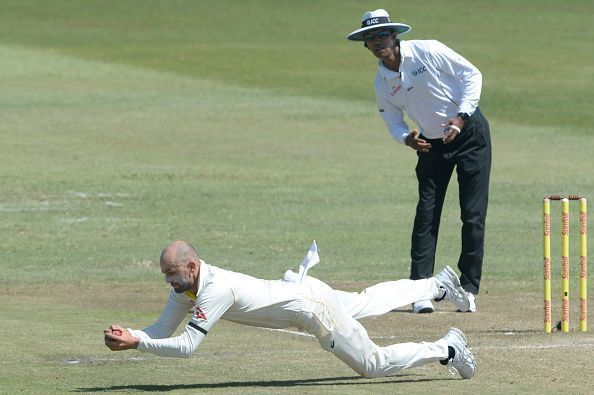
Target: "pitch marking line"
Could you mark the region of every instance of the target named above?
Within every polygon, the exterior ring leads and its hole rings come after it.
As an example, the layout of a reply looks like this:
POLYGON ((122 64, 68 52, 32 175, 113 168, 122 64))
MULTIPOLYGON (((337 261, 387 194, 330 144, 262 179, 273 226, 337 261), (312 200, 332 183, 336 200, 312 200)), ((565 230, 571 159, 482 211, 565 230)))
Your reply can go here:
POLYGON ((259 328, 261 329, 271 331, 276 331, 290 334, 298 336, 309 337, 314 337, 313 335, 303 332, 298 331, 294 331, 285 329, 281 329, 263 328, 259 328))
POLYGON ((517 349, 521 350, 542 349, 548 349, 571 348, 594 348, 594 343, 575 343, 571 344, 561 344, 539 345, 535 345, 513 346, 492 346, 470 347, 471 350, 478 349, 498 350, 517 349))
POLYGON ((103 362, 119 362, 138 361, 145 360, 145 358, 137 357, 129 357, 127 358, 100 358, 78 359, 72 359, 64 361, 65 364, 73 365, 80 364, 90 363, 103 362))
MULTIPOLYGON (((529 345, 489 346, 469 347, 473 350, 500 350, 511 349, 526 350, 547 349, 570 348, 594 348, 594 343, 573 343, 569 344, 529 345)), ((307 333, 284 329, 261 328, 261 329, 286 333, 293 335, 305 337, 315 337, 312 335, 307 333)), ((403 336, 375 336, 370 338, 373 340, 376 339, 397 339, 403 336)))

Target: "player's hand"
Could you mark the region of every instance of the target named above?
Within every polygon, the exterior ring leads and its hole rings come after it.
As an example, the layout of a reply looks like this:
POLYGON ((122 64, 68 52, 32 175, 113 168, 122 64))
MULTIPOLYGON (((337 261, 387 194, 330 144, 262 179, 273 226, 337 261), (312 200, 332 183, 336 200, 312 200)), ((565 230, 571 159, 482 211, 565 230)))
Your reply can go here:
POLYGON ((445 124, 442 124, 442 127, 444 127, 444 136, 442 140, 444 144, 448 144, 454 141, 461 131, 464 126, 464 121, 459 117, 449 119, 445 124))
POLYGON ((431 147, 431 144, 427 142, 423 139, 419 138, 419 134, 418 130, 414 129, 407 137, 405 140, 405 144, 417 151, 427 153, 431 147))
POLYGON ((104 340, 107 347, 113 351, 127 350, 128 349, 137 348, 139 343, 139 339, 135 337, 129 332, 124 328, 118 325, 113 325, 109 328, 104 330, 104 340))

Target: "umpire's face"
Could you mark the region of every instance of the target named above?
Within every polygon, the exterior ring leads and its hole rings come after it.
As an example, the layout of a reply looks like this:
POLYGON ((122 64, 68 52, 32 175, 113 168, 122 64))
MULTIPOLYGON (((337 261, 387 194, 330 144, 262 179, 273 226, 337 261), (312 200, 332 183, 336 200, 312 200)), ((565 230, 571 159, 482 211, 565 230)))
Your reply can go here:
POLYGON ((396 48, 396 35, 393 31, 383 28, 378 28, 365 33, 364 37, 365 45, 378 59, 387 59, 396 56, 395 46, 396 48))

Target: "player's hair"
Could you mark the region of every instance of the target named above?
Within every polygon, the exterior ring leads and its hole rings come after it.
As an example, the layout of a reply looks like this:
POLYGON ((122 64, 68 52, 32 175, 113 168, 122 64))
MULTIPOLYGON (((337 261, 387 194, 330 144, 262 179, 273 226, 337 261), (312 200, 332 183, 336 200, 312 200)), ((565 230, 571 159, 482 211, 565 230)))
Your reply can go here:
POLYGON ((161 256, 161 261, 163 262, 170 261, 172 264, 177 265, 185 264, 191 261, 197 262, 200 259, 196 250, 193 246, 188 243, 184 241, 179 241, 171 244, 162 251, 161 256))
POLYGON ((199 258, 198 254, 195 248, 190 244, 186 242, 187 243, 184 243, 180 249, 186 261, 192 260, 197 261, 199 258))

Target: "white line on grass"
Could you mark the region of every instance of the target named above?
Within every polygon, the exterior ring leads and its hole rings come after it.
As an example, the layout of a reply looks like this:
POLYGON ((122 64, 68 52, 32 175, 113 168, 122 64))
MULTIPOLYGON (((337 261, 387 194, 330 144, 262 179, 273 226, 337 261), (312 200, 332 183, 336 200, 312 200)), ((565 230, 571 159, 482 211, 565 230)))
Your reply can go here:
POLYGON ((81 217, 79 218, 58 218, 58 221, 64 223, 68 224, 72 224, 84 222, 88 221, 90 217, 81 217))
POLYGON ((13 212, 17 213, 26 212, 55 211, 64 211, 69 210, 72 206, 64 202, 60 201, 50 202, 44 201, 42 202, 35 202, 13 203, 0 203, 0 212, 13 212))
POLYGON ((469 347, 473 350, 498 350, 517 349, 521 350, 525 349, 529 350, 532 349, 549 349, 572 348, 594 348, 594 343, 573 343, 569 344, 560 344, 538 345, 527 345, 505 346, 491 346, 469 347))
POLYGON ((64 361, 67 364, 71 364, 71 365, 88 363, 105 362, 117 362, 138 361, 143 360, 146 358, 136 357, 129 357, 127 358, 100 358, 78 359, 72 359, 64 361))
POLYGON ((282 329, 262 328, 260 329, 262 329, 270 331, 276 331, 290 334, 299 336, 308 337, 315 337, 312 335, 304 332, 282 329))
MULTIPOLYGON (((575 348, 594 348, 594 343, 565 343, 563 344, 553 344, 541 345, 537 344, 533 345, 517 345, 495 346, 488 346, 470 347, 474 350, 491 350, 516 349, 520 350, 543 349, 575 348)), ((293 335, 305 337, 313 337, 313 335, 307 333, 284 329, 260 328, 265 330, 281 332, 293 335)), ((370 338, 373 340, 385 340, 402 338, 402 336, 375 336, 370 338)))

